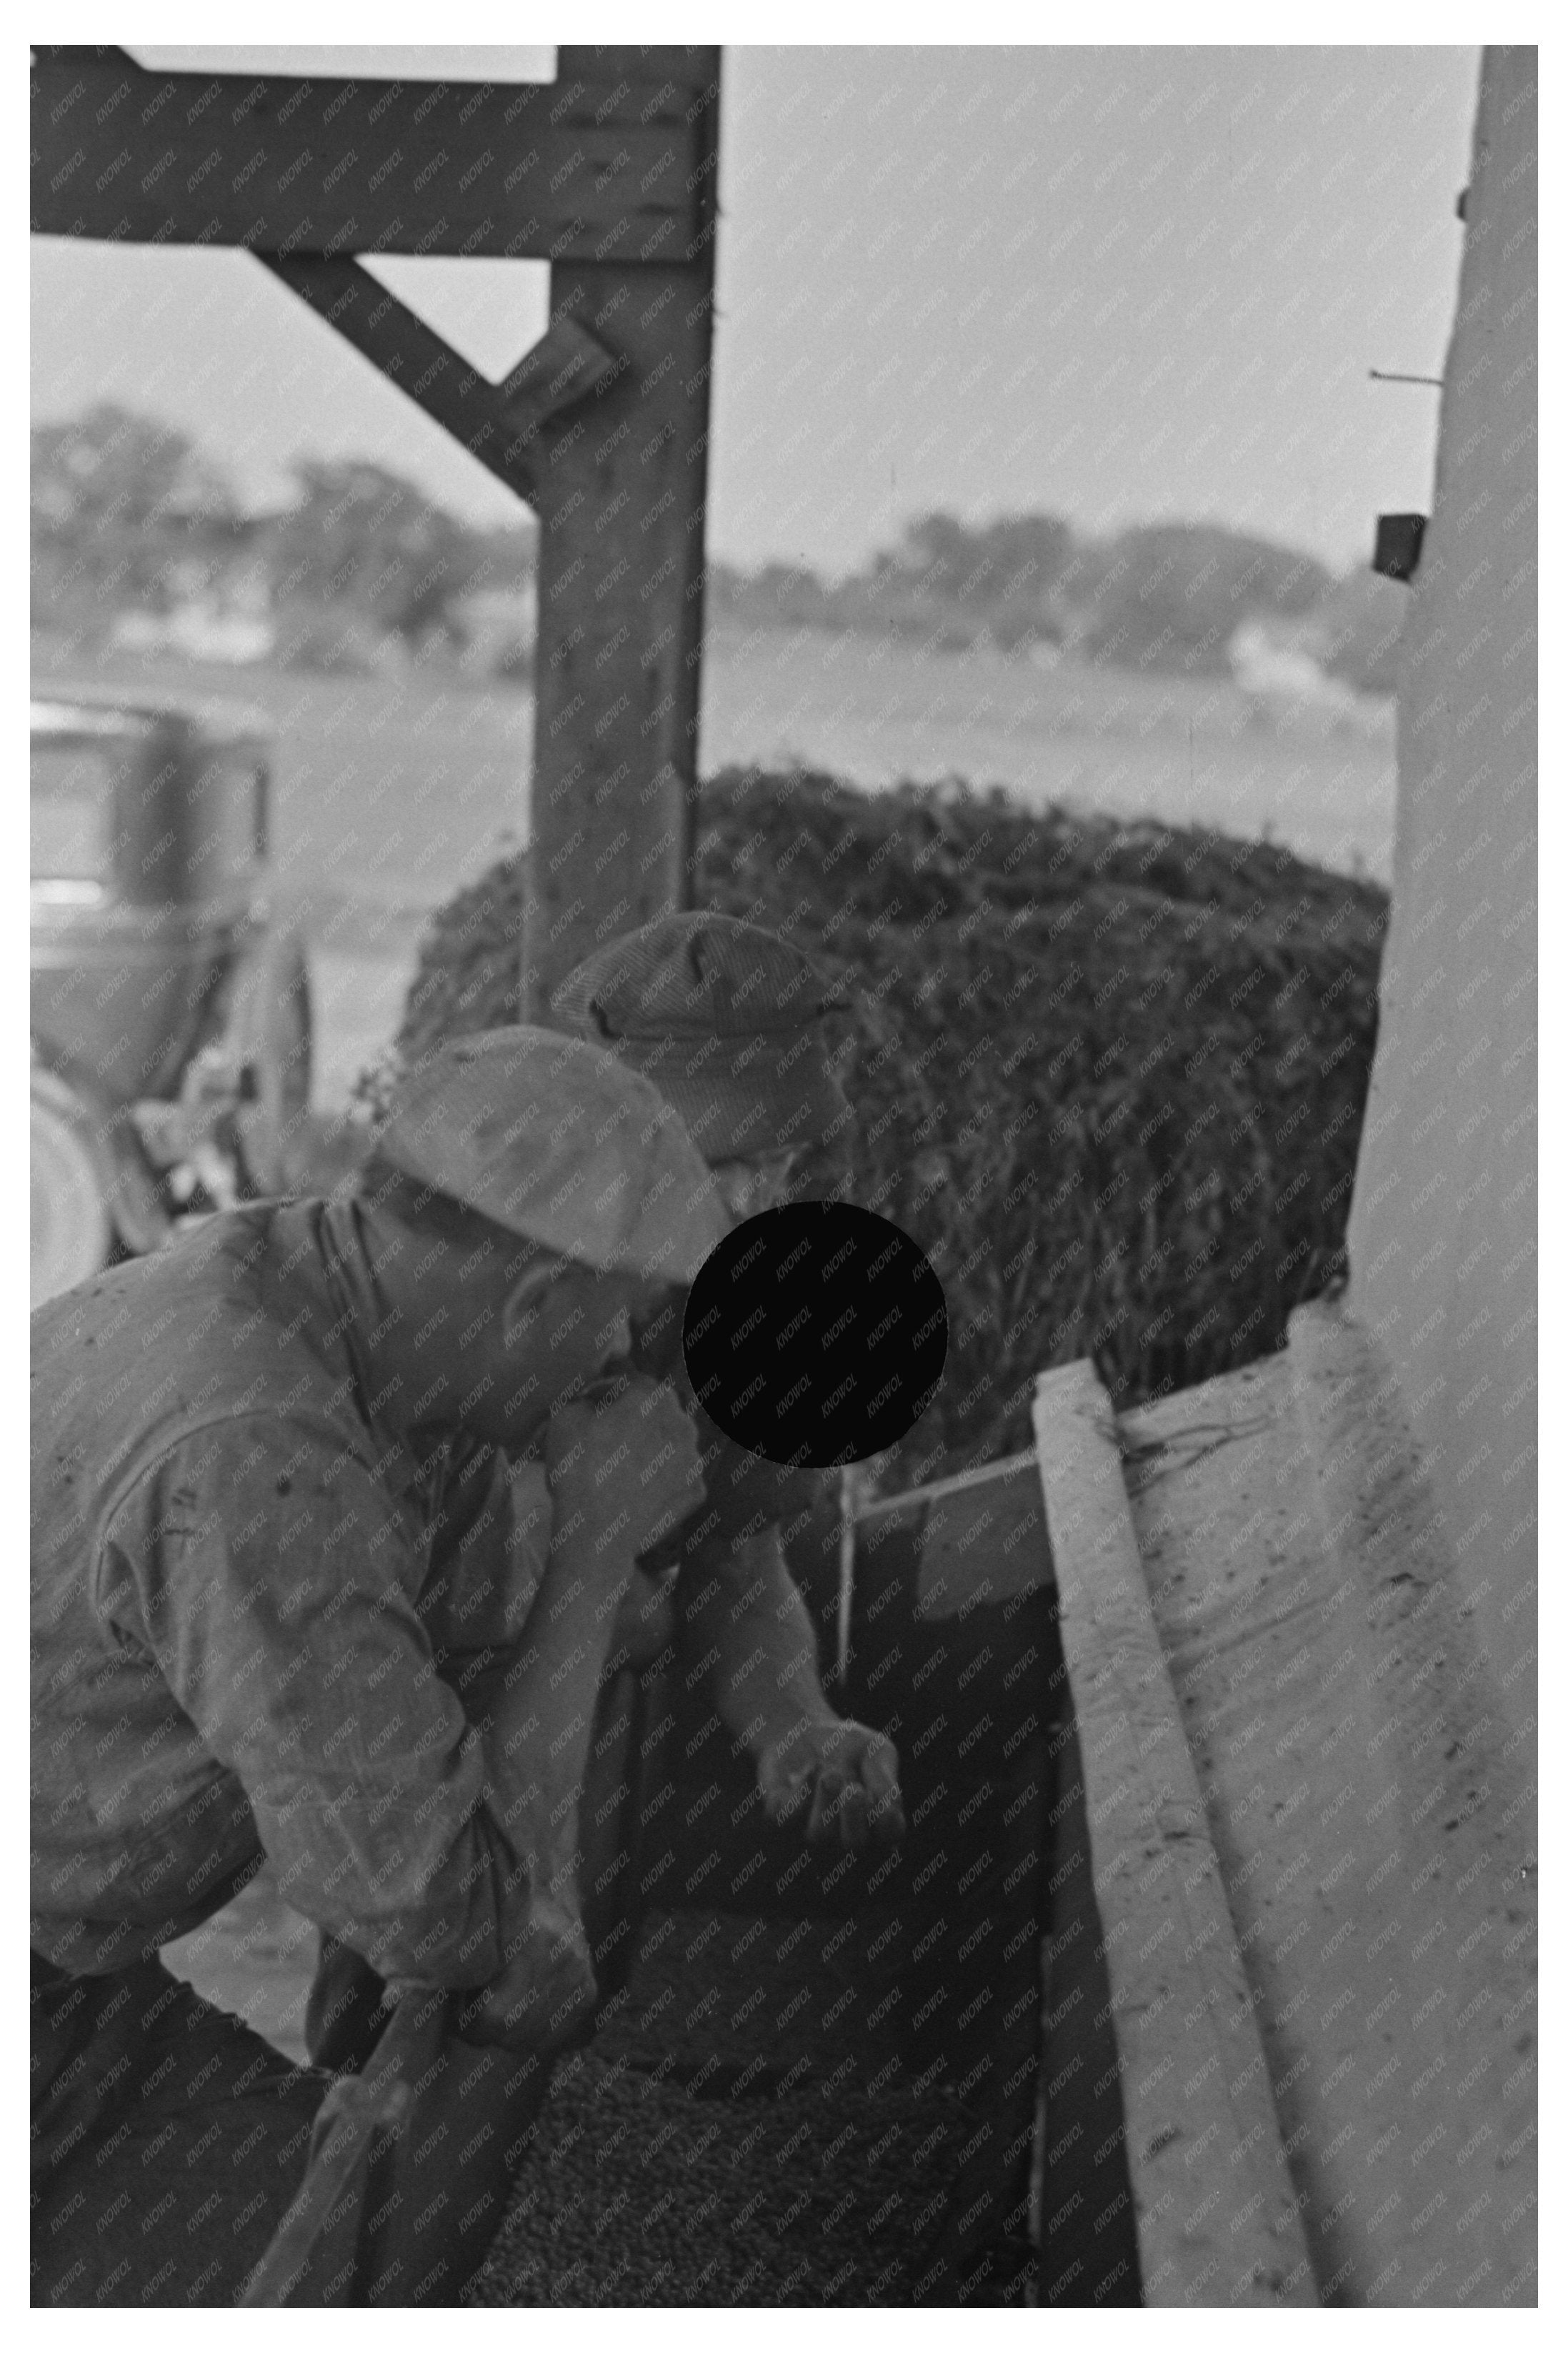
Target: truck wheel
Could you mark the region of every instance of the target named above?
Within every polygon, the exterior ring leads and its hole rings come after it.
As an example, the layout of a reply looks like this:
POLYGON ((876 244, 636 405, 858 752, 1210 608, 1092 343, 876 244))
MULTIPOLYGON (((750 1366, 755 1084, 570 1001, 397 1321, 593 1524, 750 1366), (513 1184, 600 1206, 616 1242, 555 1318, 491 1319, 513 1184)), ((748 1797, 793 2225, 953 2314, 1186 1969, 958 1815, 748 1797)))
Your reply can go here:
POLYGON ((30 1304, 35 1307, 91 1276, 108 1263, 115 1235, 110 1207, 113 1181, 93 1114, 54 1073, 36 1066, 31 1072, 30 1123, 30 1304))
POLYGON ((296 934, 284 933, 268 939, 240 965, 234 982, 225 1040, 249 1074, 235 1116, 247 1187, 255 1195, 268 1197, 288 1192, 304 1140, 310 1092, 312 1025, 308 971, 303 945, 296 934))

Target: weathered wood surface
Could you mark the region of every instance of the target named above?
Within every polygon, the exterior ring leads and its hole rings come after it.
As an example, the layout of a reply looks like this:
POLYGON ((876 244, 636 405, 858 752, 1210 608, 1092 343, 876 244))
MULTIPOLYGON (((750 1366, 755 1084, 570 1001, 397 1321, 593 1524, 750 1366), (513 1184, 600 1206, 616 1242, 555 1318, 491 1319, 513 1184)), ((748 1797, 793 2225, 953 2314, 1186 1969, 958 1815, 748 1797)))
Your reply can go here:
POLYGON ((32 230, 141 243, 237 246, 287 255, 338 255, 376 251, 671 266, 696 255, 704 217, 698 168, 707 132, 679 72, 648 75, 667 52, 653 52, 632 68, 615 51, 545 83, 480 85, 147 71, 120 47, 37 47, 32 71, 32 230))
POLYGON ((260 254, 257 257, 278 279, 375 366, 394 385, 520 498, 531 503, 537 497, 533 454, 541 427, 607 386, 626 364, 570 320, 558 320, 499 385, 489 380, 354 259, 260 254))
POLYGON ((563 47, 554 84, 452 86, 146 73, 121 48, 39 47, 32 58, 34 231, 131 241, 240 245, 257 252, 314 309, 536 511, 541 527, 531 836, 521 989, 526 1018, 549 1022, 551 988, 607 938, 690 903, 693 877, 719 114, 718 48, 563 47), (542 345, 495 386, 358 267, 354 255, 374 251, 547 258, 552 263, 550 326, 542 345))
POLYGON ((534 484, 528 453, 534 426, 510 418, 500 388, 458 353, 354 259, 265 254, 257 256, 287 287, 520 498, 531 500, 534 484))
POLYGON ((1431 512, 1406 604, 1400 646, 1393 898, 1379 973, 1377 1036, 1346 1233, 1350 1312, 1382 1337, 1394 1361, 1448 1536, 1458 1581, 1468 1588, 1499 1679, 1519 1670, 1509 1688, 1520 1725, 1533 1713, 1534 1591, 1538 1561, 1538 884, 1539 57, 1534 44, 1483 48, 1452 331, 1442 364, 1431 512))
POLYGON ((1529 2305, 1535 2297, 1535 1791, 1521 1763, 1531 1720, 1527 1700, 1495 1684, 1445 1554, 1394 1372, 1353 1323, 1321 1303, 1296 1312, 1288 1353, 1121 1418, 1131 1504, 1149 1598, 1175 1686, 1247 1978, 1322 2302, 1340 2306, 1529 2305))
MULTIPOLYGON (((548 1023, 550 988, 608 938, 690 903, 696 798, 719 103, 718 49, 652 52, 643 69, 681 74, 681 120, 693 121, 692 201, 701 216, 684 266, 626 267, 610 259, 557 261, 551 273, 551 329, 583 329, 625 364, 616 380, 566 416, 541 425, 531 461, 541 530, 534 749, 522 983, 526 1018, 548 1023)), ((564 90, 605 69, 597 52, 561 48, 557 69, 564 90)))
POLYGON ((1110 1978, 1145 2304, 1166 2306, 1312 2306, 1319 2299, 1275 2118, 1253 2001, 1133 1538, 1114 1419, 1091 1365, 1080 1362, 1038 1377, 1033 1416, 1084 1776, 1093 1877, 1110 1978))

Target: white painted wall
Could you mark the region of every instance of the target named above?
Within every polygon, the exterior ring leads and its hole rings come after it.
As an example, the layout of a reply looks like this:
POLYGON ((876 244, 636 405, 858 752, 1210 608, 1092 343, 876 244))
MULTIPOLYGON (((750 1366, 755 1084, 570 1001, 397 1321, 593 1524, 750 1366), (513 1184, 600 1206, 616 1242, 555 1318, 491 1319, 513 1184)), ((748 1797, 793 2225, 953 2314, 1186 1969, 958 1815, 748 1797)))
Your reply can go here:
POLYGON ((1349 1309, 1376 1333, 1399 1369, 1406 1405, 1426 1447, 1465 1596, 1517 1727, 1534 1724, 1536 1413, 1536 51, 1488 48, 1483 59, 1457 319, 1445 370, 1435 496, 1403 649, 1393 917, 1382 979, 1382 1023, 1351 1219, 1349 1309))

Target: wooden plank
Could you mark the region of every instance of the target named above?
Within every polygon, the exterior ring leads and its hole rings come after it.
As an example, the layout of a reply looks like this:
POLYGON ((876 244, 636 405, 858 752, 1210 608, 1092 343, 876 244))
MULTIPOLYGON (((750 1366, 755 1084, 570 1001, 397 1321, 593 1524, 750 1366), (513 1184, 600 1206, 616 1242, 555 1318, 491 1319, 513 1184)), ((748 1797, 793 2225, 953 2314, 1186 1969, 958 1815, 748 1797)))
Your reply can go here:
POLYGON ((262 254, 256 257, 395 385, 521 498, 531 503, 536 492, 532 452, 541 426, 606 388, 626 364, 569 319, 556 322, 499 385, 493 384, 353 259, 262 254))
POLYGON ((525 438, 540 426, 593 395, 604 392, 624 370, 627 363, 568 317, 558 318, 519 361, 498 388, 500 399, 513 427, 525 438))
POLYGON ((1081 1747, 1094 1885, 1109 1968, 1145 2303, 1163 2306, 1312 2306, 1319 2299, 1278 2127, 1248 1985, 1134 1542, 1113 1413, 1091 1365, 1081 1361, 1037 1378, 1033 1419, 1060 1603, 1060 1625, 1081 1747))
POLYGON ((549 1020, 548 993, 572 965, 614 934, 689 903, 692 888, 718 135, 717 48, 593 49, 564 47, 556 84, 477 88, 145 74, 121 49, 44 48, 34 53, 34 228, 60 234, 243 245, 262 252, 298 291, 537 511, 542 528, 523 997, 529 1018, 549 1020), (373 300, 351 254, 373 249, 552 258, 551 347, 603 351, 612 367, 521 367, 498 389, 383 290, 373 300), (560 413, 574 374, 588 398, 560 413))
MULTIPOLYGON (((580 960, 613 935, 691 902, 703 586, 719 53, 687 50, 678 62, 697 82, 679 94, 702 148, 691 170, 704 222, 689 268, 559 264, 552 269, 551 326, 572 321, 627 363, 619 379, 568 418, 542 426, 534 459, 541 536, 531 836, 522 984, 528 1019, 549 1022, 549 990, 580 960)), ((566 47, 557 53, 563 90, 591 86, 595 53, 566 47)))
POLYGON ((32 230, 143 243, 236 245, 286 254, 396 252, 672 265, 700 254, 706 193, 698 171, 708 134, 679 52, 647 50, 637 73, 621 52, 575 53, 584 67, 553 84, 451 84, 145 71, 122 48, 38 46, 32 54, 32 230))
POLYGON ((855 1508, 854 1520, 857 1528, 869 1528, 885 1515, 939 1502, 949 1496, 957 1496, 978 1485, 986 1486, 999 1480, 1023 1477, 1029 1482, 1038 1478, 1037 1452, 1032 1447, 1009 1457, 988 1462, 921 1487, 887 1496, 879 1496, 855 1508))
POLYGON ((534 485, 529 453, 531 427, 520 426, 509 416, 502 392, 353 259, 261 254, 257 258, 395 385, 521 498, 531 501, 534 485))
POLYGON ((1536 2157, 1534 1789, 1523 1759, 1521 1712, 1486 1658, 1480 1613, 1468 1613, 1392 1364, 1354 1317, 1317 1301, 1292 1314, 1288 1351, 1121 1417, 1121 1432, 1138 1451, 1130 1504, 1162 1646, 1175 1682, 1237 1938, 1258 2000, 1256 2014, 1322 2303, 1338 2306, 1526 2306, 1535 2300, 1536 2157))

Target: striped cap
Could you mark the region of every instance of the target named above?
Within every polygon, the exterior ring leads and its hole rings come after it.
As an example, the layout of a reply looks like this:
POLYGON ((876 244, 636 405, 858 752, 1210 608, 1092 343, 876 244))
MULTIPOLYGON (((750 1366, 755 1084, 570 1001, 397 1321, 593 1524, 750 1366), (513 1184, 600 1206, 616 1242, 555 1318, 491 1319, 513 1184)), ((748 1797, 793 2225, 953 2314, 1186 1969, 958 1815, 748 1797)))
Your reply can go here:
POLYGON ((382 1156, 392 1165, 503 1227, 598 1271, 625 1270, 673 1283, 690 1282, 731 1224, 710 1176, 677 1114, 653 1086, 605 1051, 550 1029, 514 1025, 450 1039, 401 1080, 377 1143, 382 1156))
POLYGON ((773 933, 721 913, 694 910, 662 918, 622 935, 576 966, 551 996, 552 1011, 565 1028, 647 1075, 679 1113, 707 1161, 763 1156, 827 1141, 854 1116, 831 1066, 827 1020, 853 1011, 853 1000, 800 950, 773 933))

